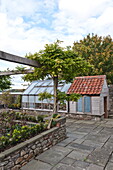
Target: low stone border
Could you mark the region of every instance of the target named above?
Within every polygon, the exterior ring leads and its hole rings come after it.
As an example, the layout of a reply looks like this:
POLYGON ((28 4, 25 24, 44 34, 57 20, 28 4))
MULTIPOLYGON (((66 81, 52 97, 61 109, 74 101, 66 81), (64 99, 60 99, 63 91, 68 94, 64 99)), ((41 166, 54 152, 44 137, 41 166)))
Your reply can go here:
POLYGON ((67 118, 70 118, 78 120, 93 120, 100 121, 104 119, 104 116, 103 115, 99 116, 94 115, 80 114, 68 113, 66 114, 65 114, 67 118))
POLYGON ((36 156, 48 149, 52 147, 52 146, 65 139, 66 137, 66 118, 64 117, 57 120, 57 127, 51 128, 51 129, 44 132, 30 139, 25 141, 1 153, 0 154, 0 170, 17 170, 19 169, 36 156))

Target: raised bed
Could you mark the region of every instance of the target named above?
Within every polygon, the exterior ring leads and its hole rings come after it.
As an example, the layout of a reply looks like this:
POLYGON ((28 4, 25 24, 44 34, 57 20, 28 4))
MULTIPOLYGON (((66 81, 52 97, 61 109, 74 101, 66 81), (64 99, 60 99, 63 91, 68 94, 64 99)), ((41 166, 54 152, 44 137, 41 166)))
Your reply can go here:
POLYGON ((51 128, 51 129, 41 133, 41 134, 38 135, 17 145, 5 151, 0 153, 0 170, 17 170, 19 169, 36 156, 48 149, 52 147, 52 146, 65 139, 66 137, 66 119, 67 118, 63 117, 56 120, 56 125, 58 126, 51 128))

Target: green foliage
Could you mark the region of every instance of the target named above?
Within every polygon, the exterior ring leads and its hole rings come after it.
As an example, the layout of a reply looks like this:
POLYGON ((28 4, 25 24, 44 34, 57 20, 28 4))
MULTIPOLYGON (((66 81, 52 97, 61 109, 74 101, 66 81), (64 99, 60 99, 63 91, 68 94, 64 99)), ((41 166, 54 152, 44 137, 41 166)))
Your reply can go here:
POLYGON ((70 101, 77 102, 78 100, 81 96, 82 95, 78 94, 73 93, 68 96, 69 100, 70 101))
POLYGON ((61 116, 62 115, 55 113, 57 114, 53 114, 53 118, 54 120, 60 118, 61 116))
POLYGON ((15 72, 18 71, 24 72, 26 68, 26 67, 21 66, 17 66, 16 69, 15 71, 14 69, 15 72))
POLYGON ((34 73, 25 75, 23 78, 27 81, 31 81, 39 79, 43 79, 49 77, 53 78, 58 76, 60 80, 61 79, 69 81, 72 81, 73 79, 78 73, 86 71, 88 68, 88 63, 82 57, 77 55, 71 48, 66 48, 60 47, 60 43, 62 42, 57 40, 55 43, 51 44, 46 44, 44 50, 40 50, 38 53, 26 55, 27 58, 31 59, 36 60, 40 63, 41 67, 39 68, 35 68, 34 71, 35 69, 34 73))
POLYGON ((11 81, 11 77, 9 76, 0 76, 0 90, 2 91, 6 89, 10 89, 11 85, 12 85, 11 81))
POLYGON ((36 123, 40 122, 44 122, 44 115, 32 116, 25 113, 17 112, 12 114, 15 114, 17 120, 23 120, 31 122, 29 121, 33 122, 37 122, 36 123))
POLYGON ((7 136, 4 136, 0 137, 0 150, 4 149, 6 146, 18 143, 23 141, 33 136, 38 134, 44 130, 45 130, 46 126, 43 126, 45 125, 41 123, 39 124, 38 124, 31 126, 26 125, 21 127, 20 129, 14 129, 13 133, 11 134, 13 135, 7 134, 7 136))
POLYGON ((8 107, 8 104, 9 106, 12 102, 12 97, 9 91, 2 92, 2 95, 0 97, 0 99, 2 102, 3 105, 4 103, 5 107, 8 107))
POLYGON ((47 129, 47 122, 46 124, 43 120, 44 116, 43 115, 39 115, 35 117, 31 116, 22 113, 11 111, 12 112, 8 111, 9 112, 3 112, 0 114, 0 118, 1 122, 0 131, 2 135, 0 138, 0 151, 7 147, 21 142, 33 136, 34 136, 47 129), (27 120, 31 122, 31 124, 26 124, 22 126, 23 122, 23 121, 27 120), (13 120, 19 119, 20 121, 20 123, 18 124, 13 120), (36 124, 32 124, 32 120, 34 122, 35 120, 36 124))
POLYGON ((45 99, 51 99, 53 95, 52 95, 49 93, 45 91, 46 92, 40 93, 38 94, 39 98, 37 98, 41 101, 43 101, 45 99))
POLYGON ((62 104, 64 104, 66 100, 67 101, 75 101, 75 102, 82 96, 79 94, 75 94, 75 93, 68 95, 64 92, 62 92, 58 90, 58 94, 57 98, 58 96, 58 101, 62 104))
POLYGON ((42 80, 48 77, 53 79, 54 85, 54 113, 57 112, 57 96, 58 80, 66 80, 66 82, 71 82, 75 76, 79 75, 78 74, 86 72, 89 68, 89 65, 84 58, 73 50, 70 47, 64 48, 60 46, 61 41, 58 40, 52 44, 46 44, 44 50, 40 50, 40 51, 34 54, 32 54, 26 55, 27 58, 38 61, 38 63, 42 66, 34 69, 34 73, 25 75, 23 78, 23 79, 27 81, 31 81, 39 79, 43 79, 42 80))
MULTIPOLYGON (((0 115, 0 119, 2 123, 0 127, 1 128, 0 131, 2 133, 1 129, 5 129, 5 133, 0 137, 0 151, 2 151, 6 148, 12 146, 32 137, 44 131, 45 130, 47 130, 48 123, 43 122, 44 115, 39 115, 36 117, 34 117, 35 119, 33 120, 33 116, 31 116, 18 112, 10 111, 12 112, 7 111, 9 112, 2 112, 0 115), (14 120, 19 119, 19 120, 27 119, 28 116, 28 121, 37 120, 39 122, 35 124, 28 124, 22 125, 20 120, 20 123, 21 124, 14 123, 14 120)), ((55 120, 61 116, 59 115, 54 115, 53 124, 52 122, 52 127, 56 125, 56 124, 55 120)))
POLYGON ((111 37, 109 36, 104 37, 92 34, 93 35, 88 34, 84 39, 79 41, 80 42, 75 42, 73 46, 73 50, 79 55, 80 55, 86 60, 93 66, 90 70, 90 71, 85 73, 84 75, 106 75, 107 77, 108 83, 113 83, 113 66, 112 68, 113 62, 113 41, 111 37))

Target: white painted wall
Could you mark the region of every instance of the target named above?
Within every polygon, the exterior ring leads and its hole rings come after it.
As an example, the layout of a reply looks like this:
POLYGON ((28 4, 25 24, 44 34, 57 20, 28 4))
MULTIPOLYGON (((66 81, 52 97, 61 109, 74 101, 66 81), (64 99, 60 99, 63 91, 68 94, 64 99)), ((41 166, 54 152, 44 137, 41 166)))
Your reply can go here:
POLYGON ((100 110, 100 96, 93 96, 91 97, 92 105, 92 115, 101 115, 100 110))
POLYGON ((71 100, 69 106, 70 104, 70 113, 76 113, 76 102, 73 102, 71 100))
POLYGON ((109 91, 106 80, 104 80, 104 82, 100 96, 100 110, 101 114, 104 114, 104 97, 107 97, 107 110, 109 110, 109 91))

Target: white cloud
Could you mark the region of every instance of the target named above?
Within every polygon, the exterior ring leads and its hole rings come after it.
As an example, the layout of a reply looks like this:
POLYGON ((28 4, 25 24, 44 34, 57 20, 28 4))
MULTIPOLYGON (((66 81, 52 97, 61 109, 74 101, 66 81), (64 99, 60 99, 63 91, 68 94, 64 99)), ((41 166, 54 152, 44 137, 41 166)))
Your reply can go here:
POLYGON ((76 16, 80 19, 78 20, 82 19, 86 19, 93 16, 93 17, 96 16, 100 15, 104 9, 105 10, 109 5, 113 5, 113 1, 111 0, 93 0, 95 1, 87 0, 70 0, 64 1, 66 0, 60 0, 59 3, 59 7, 61 11, 65 11, 67 16, 70 15, 76 16))
MULTIPOLYGON (((93 0, 95 1, 87 0, 46 0, 1 0, 0 3, 0 50, 23 56, 27 53, 31 52, 33 53, 43 48, 45 44, 53 42, 57 39, 64 41, 64 45, 72 45, 74 41, 82 39, 85 36, 90 33, 96 33, 99 35, 111 35, 113 38, 113 0, 93 0)), ((13 68, 15 64, 11 63, 12 64, 6 64, 6 62, 0 61, 1 70, 8 68, 13 68)))
POLYGON ((14 17, 20 16, 20 17, 22 16, 29 17, 33 15, 36 11, 40 9, 40 1, 34 0, 1 0, 1 11, 5 13, 8 13, 9 15, 9 17, 16 18, 14 17))

